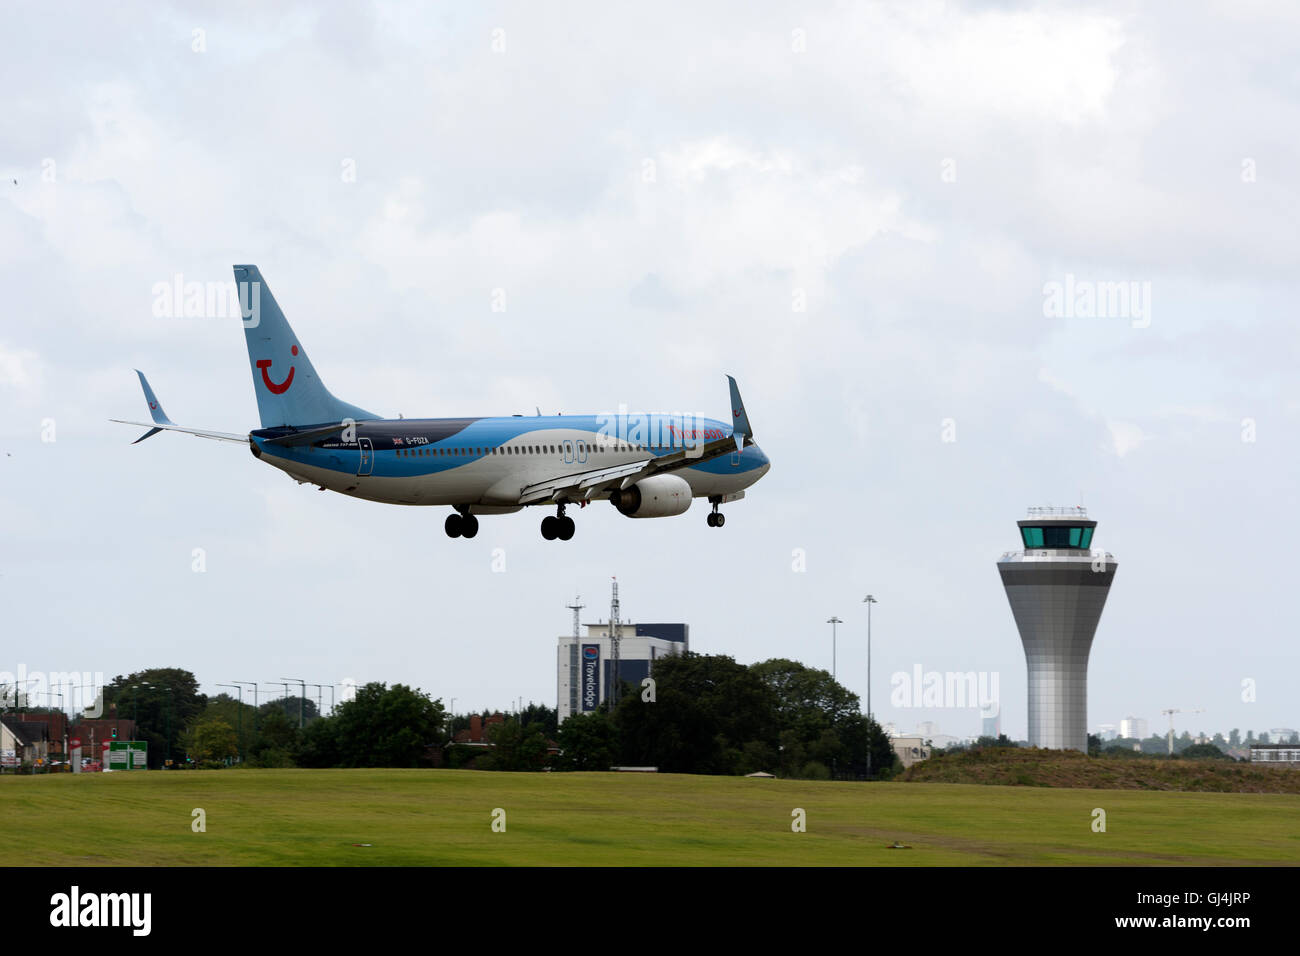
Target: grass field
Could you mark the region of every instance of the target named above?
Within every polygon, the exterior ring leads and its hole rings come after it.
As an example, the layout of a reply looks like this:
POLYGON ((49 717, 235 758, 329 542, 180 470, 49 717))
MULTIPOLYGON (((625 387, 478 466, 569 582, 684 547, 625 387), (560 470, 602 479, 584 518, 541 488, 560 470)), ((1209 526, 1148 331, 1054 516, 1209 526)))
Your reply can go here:
POLYGON ((1293 864, 1300 859, 1300 795, 1111 791, 916 783, 866 784, 647 774, 518 774, 437 770, 235 770, 0 777, 0 818, 10 839, 0 840, 0 865, 18 865, 1008 865, 1210 865, 1293 864), (806 810, 807 832, 791 832, 793 808, 806 810), (206 811, 206 833, 191 832, 192 809, 206 811), (1105 809, 1107 833, 1092 832, 1093 808, 1105 809), (505 810, 506 833, 491 831, 493 809, 505 810), (906 850, 886 849, 896 840, 912 846, 906 850))

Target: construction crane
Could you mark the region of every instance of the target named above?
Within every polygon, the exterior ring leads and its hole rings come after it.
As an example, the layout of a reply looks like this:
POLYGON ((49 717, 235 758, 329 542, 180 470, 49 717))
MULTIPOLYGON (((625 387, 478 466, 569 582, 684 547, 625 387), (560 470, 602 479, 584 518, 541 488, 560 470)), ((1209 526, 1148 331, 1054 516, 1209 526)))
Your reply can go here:
POLYGON ((1191 714, 1204 712, 1204 708, 1188 709, 1171 708, 1160 711, 1165 715, 1168 715, 1169 719, 1168 742, 1168 753, 1171 757, 1173 753, 1174 720, 1173 715, 1179 713, 1191 714))

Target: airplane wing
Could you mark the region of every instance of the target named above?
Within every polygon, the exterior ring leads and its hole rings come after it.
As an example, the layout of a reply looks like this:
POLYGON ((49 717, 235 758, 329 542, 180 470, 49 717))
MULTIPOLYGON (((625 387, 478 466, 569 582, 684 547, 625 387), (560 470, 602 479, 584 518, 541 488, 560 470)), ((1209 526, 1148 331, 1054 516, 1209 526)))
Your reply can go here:
POLYGON ((174 431, 211 439, 247 444, 248 436, 244 435, 192 428, 176 425, 167 417, 146 378, 142 372, 136 369, 151 413, 152 423, 146 423, 111 419, 115 423, 130 424, 150 429, 132 444, 138 443, 162 431, 174 431))
POLYGON ((734 425, 732 435, 690 447, 679 448, 669 454, 656 457, 648 455, 642 460, 557 477, 523 487, 518 500, 521 505, 537 504, 545 502, 572 502, 589 500, 615 488, 624 489, 647 477, 693 466, 711 459, 742 450, 745 444, 752 443, 752 430, 734 378, 727 375, 730 387, 734 425))

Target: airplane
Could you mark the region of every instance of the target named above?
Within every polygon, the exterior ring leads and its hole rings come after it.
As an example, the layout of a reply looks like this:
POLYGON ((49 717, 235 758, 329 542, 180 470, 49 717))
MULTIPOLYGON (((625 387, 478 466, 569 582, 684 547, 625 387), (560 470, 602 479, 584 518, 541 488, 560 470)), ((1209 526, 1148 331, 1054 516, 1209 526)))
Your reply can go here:
POLYGON ((248 445, 254 457, 287 473, 300 483, 380 503, 453 507, 443 526, 448 537, 474 538, 479 529, 478 516, 514 513, 532 505, 557 508, 540 522, 543 539, 569 541, 576 528, 565 507, 607 499, 624 516, 635 518, 669 517, 686 513, 694 498, 706 498, 713 506, 706 523, 721 528, 726 520, 718 506, 738 499, 771 468, 769 459, 758 447, 734 377, 729 376, 731 423, 682 414, 618 414, 407 419, 386 419, 336 398, 324 385, 256 265, 234 265, 261 428, 239 434, 177 426, 167 416, 144 374, 136 369, 151 414, 152 422, 110 421, 149 428, 133 445, 165 430, 248 445))

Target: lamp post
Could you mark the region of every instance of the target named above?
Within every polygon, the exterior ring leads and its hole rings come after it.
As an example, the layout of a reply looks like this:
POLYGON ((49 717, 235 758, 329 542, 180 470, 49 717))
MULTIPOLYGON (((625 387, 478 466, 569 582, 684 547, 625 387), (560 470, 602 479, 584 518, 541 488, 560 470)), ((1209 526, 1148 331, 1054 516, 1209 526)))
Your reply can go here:
POLYGON ((15 700, 16 708, 20 710, 27 710, 30 706, 30 694, 25 705, 23 699, 21 688, 29 684, 38 682, 41 678, 30 678, 30 679, 15 682, 15 700))
POLYGON ((836 631, 838 623, 844 622, 836 616, 832 616, 827 622, 832 624, 833 636, 833 656, 832 673, 833 681, 836 677, 836 654, 837 633, 836 631))
POLYGON ((165 743, 165 759, 164 768, 170 764, 170 722, 173 706, 173 694, 171 685, 167 685, 163 688, 167 694, 167 704, 165 730, 166 734, 165 743))
POLYGON ((69 758, 68 751, 68 719, 65 707, 65 699, 62 691, 54 691, 51 696, 57 695, 60 701, 59 708, 63 730, 63 754, 66 762, 69 758))
POLYGON ((254 712, 253 719, 255 736, 258 729, 258 686, 257 682, 241 681, 233 681, 232 683, 241 685, 250 683, 253 688, 254 700, 254 712))
POLYGON ((132 739, 138 739, 138 688, 142 686, 154 686, 149 682, 138 682, 140 683, 129 685, 133 691, 132 697, 133 701, 132 735, 132 739))
POLYGON ((318 692, 317 707, 317 717, 323 716, 323 689, 324 685, 318 684, 310 684, 306 686, 311 686, 316 688, 318 692))
POLYGON ((243 747, 242 724, 242 687, 235 683, 219 683, 215 686, 230 687, 236 687, 239 694, 237 717, 237 733, 239 741, 239 753, 240 761, 242 764, 243 747))
MULTIPOLYGON (((298 681, 302 686, 300 701, 300 731, 304 726, 305 689, 306 685, 304 680, 295 678, 289 679, 282 678, 281 681, 298 681)), ((287 694, 287 683, 286 685, 286 696, 287 694)))
POLYGON ((873 720, 871 701, 871 615, 872 605, 879 602, 869 593, 862 602, 868 604, 868 671, 867 684, 868 726, 867 774, 869 780, 871 775, 871 758, 870 731, 873 720))

